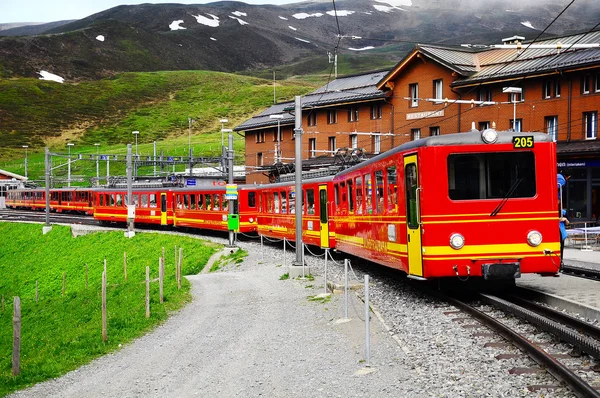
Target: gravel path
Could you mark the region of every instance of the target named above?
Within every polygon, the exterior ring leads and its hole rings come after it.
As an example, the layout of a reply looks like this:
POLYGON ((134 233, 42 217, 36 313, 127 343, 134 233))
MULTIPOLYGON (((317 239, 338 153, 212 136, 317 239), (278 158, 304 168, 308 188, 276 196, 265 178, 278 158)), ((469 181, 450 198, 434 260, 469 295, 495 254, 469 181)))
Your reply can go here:
MULTIPOLYGON (((484 343, 503 341, 498 337, 472 337, 473 333, 488 331, 482 328, 469 328, 476 321, 456 322, 452 318, 465 316, 450 313, 456 310, 416 291, 403 281, 372 274, 371 301, 385 323, 372 316, 370 368, 365 367, 365 347, 364 304, 352 293, 349 309, 350 322, 338 323, 344 317, 343 294, 333 295, 329 303, 312 302, 307 297, 323 293, 324 262, 322 258, 307 257, 315 281, 279 280, 285 272, 282 245, 261 247, 255 240, 238 244, 250 254, 241 265, 229 265, 220 271, 188 277, 192 284, 193 302, 151 333, 122 348, 58 379, 42 383, 13 395, 17 397, 95 397, 99 396, 138 397, 154 396, 167 397, 203 396, 208 397, 538 397, 573 397, 566 389, 530 391, 528 385, 558 385, 556 381, 543 372, 531 375, 514 375, 508 373, 509 368, 535 366, 526 356, 500 361, 494 357, 503 353, 519 353, 514 347, 487 347, 484 343)), ((328 279, 339 283, 343 280, 341 266, 328 261, 328 279)), ((360 281, 364 273, 374 271, 356 264, 355 269, 360 281)), ((288 250, 285 261, 288 265, 295 257, 295 252, 288 250)), ((227 243, 223 239, 211 238, 220 243, 227 243)))

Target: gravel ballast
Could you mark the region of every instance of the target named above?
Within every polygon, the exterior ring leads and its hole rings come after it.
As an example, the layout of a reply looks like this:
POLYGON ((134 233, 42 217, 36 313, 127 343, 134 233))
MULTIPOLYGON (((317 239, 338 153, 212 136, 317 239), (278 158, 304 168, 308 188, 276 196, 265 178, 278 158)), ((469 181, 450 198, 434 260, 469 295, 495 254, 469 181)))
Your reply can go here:
MULTIPOLYGON (((501 361, 494 359, 497 354, 519 352, 514 348, 484 347, 487 341, 502 341, 500 337, 472 337, 473 333, 486 329, 465 328, 463 322, 456 322, 448 313, 456 310, 416 291, 402 281, 381 277, 371 278, 371 303, 380 316, 371 316, 370 368, 365 364, 365 341, 364 304, 355 293, 350 294, 349 322, 340 322, 344 317, 344 295, 335 293, 328 302, 312 301, 308 298, 323 293, 324 258, 306 257, 315 280, 279 280, 287 271, 281 246, 262 245, 254 240, 239 243, 249 254, 242 264, 230 264, 220 271, 187 277, 192 285, 193 301, 155 330, 120 349, 60 378, 42 383, 14 394, 15 397, 144 397, 148 396, 173 397, 201 396, 206 397, 462 397, 573 397, 566 389, 529 391, 527 385, 558 385, 556 381, 543 372, 532 375, 512 375, 507 371, 513 367, 536 366, 527 356, 501 361)), ((340 284, 343 279, 341 265, 328 261, 328 279, 340 284)), ((296 256, 289 248, 285 261, 288 265, 296 256)), ((366 268, 355 269, 361 282, 366 268)), ((227 243, 221 238, 212 238, 218 243, 227 243)))

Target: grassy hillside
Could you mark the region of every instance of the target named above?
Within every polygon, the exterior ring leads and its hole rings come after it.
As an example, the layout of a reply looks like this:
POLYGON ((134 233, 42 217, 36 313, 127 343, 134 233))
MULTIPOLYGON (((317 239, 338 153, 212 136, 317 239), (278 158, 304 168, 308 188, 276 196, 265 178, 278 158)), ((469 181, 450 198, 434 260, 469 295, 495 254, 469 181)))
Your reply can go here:
MULTIPOLYGON (((188 117, 195 119, 191 131, 191 141, 195 156, 212 156, 220 154, 221 136, 219 119, 226 118, 230 121, 225 127, 232 128, 273 103, 273 86, 271 81, 247 76, 205 71, 177 71, 175 72, 123 73, 109 79, 71 84, 63 84, 35 79, 20 79, 0 80, 0 168, 20 174, 24 173, 24 151, 21 145, 29 145, 29 176, 35 179, 43 177, 43 147, 48 145, 53 152, 67 153, 66 142, 74 143, 72 153, 91 153, 126 154, 126 144, 136 142, 131 131, 138 131, 138 153, 146 155, 152 154, 155 139, 159 153, 162 149, 166 155, 180 156, 188 154, 188 117)), ((316 86, 313 82, 295 81, 277 81, 277 101, 286 100, 312 91, 316 86)), ((78 162, 73 165, 73 175, 95 175, 95 162, 78 162)), ((243 151, 243 140, 235 139, 236 152, 243 151)))
POLYGON ((189 283, 184 278, 182 289, 178 291, 175 277, 174 246, 183 248, 183 275, 194 274, 201 270, 219 245, 185 237, 150 233, 139 233, 132 239, 124 239, 122 231, 99 233, 73 238, 68 227, 54 225, 50 233, 42 236, 41 225, 31 224, 0 223, 0 235, 12 237, 4 241, 0 255, 0 293, 6 302, 3 310, 0 306, 0 397, 9 392, 65 373, 138 337, 166 319, 169 313, 179 308, 190 300, 189 283), (11 377, 13 300, 14 296, 20 296, 22 317, 21 376, 11 377), (159 304, 159 283, 151 283, 151 318, 145 318, 145 267, 150 266, 150 279, 158 278, 158 260, 164 246, 165 252, 164 304, 159 304), (101 277, 105 258, 107 263, 107 316, 108 342, 102 342, 101 315, 101 277), (123 277, 123 252, 127 253, 127 282, 123 277), (66 287, 64 297, 62 293, 63 272, 66 276, 66 287), (38 284, 39 302, 35 301, 36 280, 38 284), (86 263, 89 270, 88 277, 89 283, 86 288, 86 263))

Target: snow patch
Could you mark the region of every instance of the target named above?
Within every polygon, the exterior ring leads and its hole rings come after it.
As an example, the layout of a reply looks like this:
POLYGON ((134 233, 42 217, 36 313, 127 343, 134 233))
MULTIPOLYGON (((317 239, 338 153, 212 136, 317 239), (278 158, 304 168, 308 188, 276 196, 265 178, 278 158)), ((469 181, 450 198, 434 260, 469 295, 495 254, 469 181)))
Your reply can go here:
POLYGON ((232 14, 238 17, 244 16, 245 18, 247 15, 247 13, 242 12, 238 11, 234 11, 233 13, 232 11, 232 14))
MULTIPOLYGON (((337 12, 337 16, 347 16, 351 15, 355 13, 355 11, 343 10, 338 10, 337 12)), ((325 12, 329 15, 334 16, 336 15, 336 11, 334 10, 330 11, 325 12)))
POLYGON ((174 20, 169 26, 169 27, 173 32, 173 30, 177 30, 186 29, 186 28, 179 25, 185 21, 181 20, 174 20))
POLYGON ((295 39, 301 41, 301 42, 310 43, 310 41, 303 39, 295 37, 295 39))
POLYGON ((373 49, 375 48, 372 46, 365 46, 367 47, 359 48, 348 48, 349 50, 356 51, 363 51, 373 49))
POLYGON ((208 18, 204 16, 200 15, 196 16, 192 14, 193 17, 196 18, 197 22, 204 25, 212 27, 218 27, 220 23, 218 17, 212 14, 207 14, 212 18, 208 18))
POLYGON ((298 31, 296 30, 298 29, 292 26, 288 26, 288 28, 294 31, 298 31))
POLYGON ((281 16, 279 16, 277 17, 283 20, 288 20, 288 18, 281 16))
POLYGON ((390 7, 395 8, 399 8, 402 6, 412 6, 412 0, 373 0, 380 3, 388 4, 390 7))
POLYGON ((238 21, 240 25, 248 25, 249 23, 237 17, 233 16, 229 16, 229 18, 234 19, 238 21))
POLYGON ((37 72, 42 76, 38 79, 42 80, 46 80, 53 81, 61 83, 63 83, 65 79, 55 74, 50 73, 46 71, 39 71, 41 72, 37 72))
POLYGON ((102 35, 98 35, 96 38, 96 40, 103 42, 105 41, 105 37, 102 35))
POLYGON ((537 30, 531 23, 530 21, 523 21, 525 22, 521 22, 521 24, 529 28, 537 30))
POLYGON ((215 41, 217 41, 217 39, 212 37, 210 37, 210 40, 215 41))
POLYGON ((291 16, 297 19, 304 19, 312 17, 320 17, 324 15, 325 14, 319 13, 310 14, 306 13, 298 13, 291 16))
POLYGON ((385 6, 381 5, 373 5, 373 6, 377 11, 384 12, 388 13, 393 11, 394 9, 394 7, 385 6))

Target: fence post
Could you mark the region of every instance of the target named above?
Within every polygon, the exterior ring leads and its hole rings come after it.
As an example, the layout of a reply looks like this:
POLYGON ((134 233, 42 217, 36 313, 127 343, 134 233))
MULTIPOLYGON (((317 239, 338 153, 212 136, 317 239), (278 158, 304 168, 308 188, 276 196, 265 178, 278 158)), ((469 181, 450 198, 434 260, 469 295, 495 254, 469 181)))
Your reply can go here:
POLYGON ((127 255, 125 251, 124 254, 124 280, 126 281, 128 280, 127 271, 127 255))
POLYGON ((63 276, 62 281, 63 279, 62 286, 62 294, 63 298, 65 296, 66 284, 66 272, 63 272, 63 276))
POLYGON ((365 299, 365 316, 366 338, 366 366, 370 368, 370 319, 369 296, 369 275, 365 275, 364 279, 365 299))
POLYGON ((14 298, 13 306, 14 304, 13 325, 13 339, 12 362, 12 375, 16 376, 20 374, 20 358, 21 336, 21 308, 20 299, 18 296, 14 298))
POLYGON ((178 289, 181 289, 182 273, 182 262, 183 252, 183 248, 180 247, 179 250, 179 255, 178 270, 179 268, 178 276, 179 274, 178 281, 178 289))
POLYGON ((102 277, 102 339, 105 343, 107 340, 107 310, 106 299, 107 279, 106 272, 103 272, 102 277))
POLYGON ((163 304, 164 298, 163 292, 164 292, 163 288, 164 272, 164 263, 162 258, 159 258, 159 300, 160 304, 163 304))
POLYGON ((107 272, 107 262, 105 258, 104 261, 104 269, 103 267, 104 272, 107 272))
POLYGON ((325 263, 324 270, 325 288, 325 293, 328 293, 327 277, 328 265, 328 260, 329 250, 328 247, 325 251, 325 263))
POLYGON ((39 301, 38 284, 38 280, 36 280, 35 295, 35 302, 38 303, 39 301))
POLYGON ((146 318, 150 318, 150 275, 149 266, 146 266, 146 296, 145 300, 146 312, 146 318))
POLYGON ((177 251, 177 247, 175 244, 174 249, 174 266, 176 274, 176 280, 178 280, 178 268, 177 251))
POLYGON ((344 310, 345 318, 348 319, 348 264, 349 260, 345 258, 344 263, 344 281, 345 279, 344 286, 344 310))

